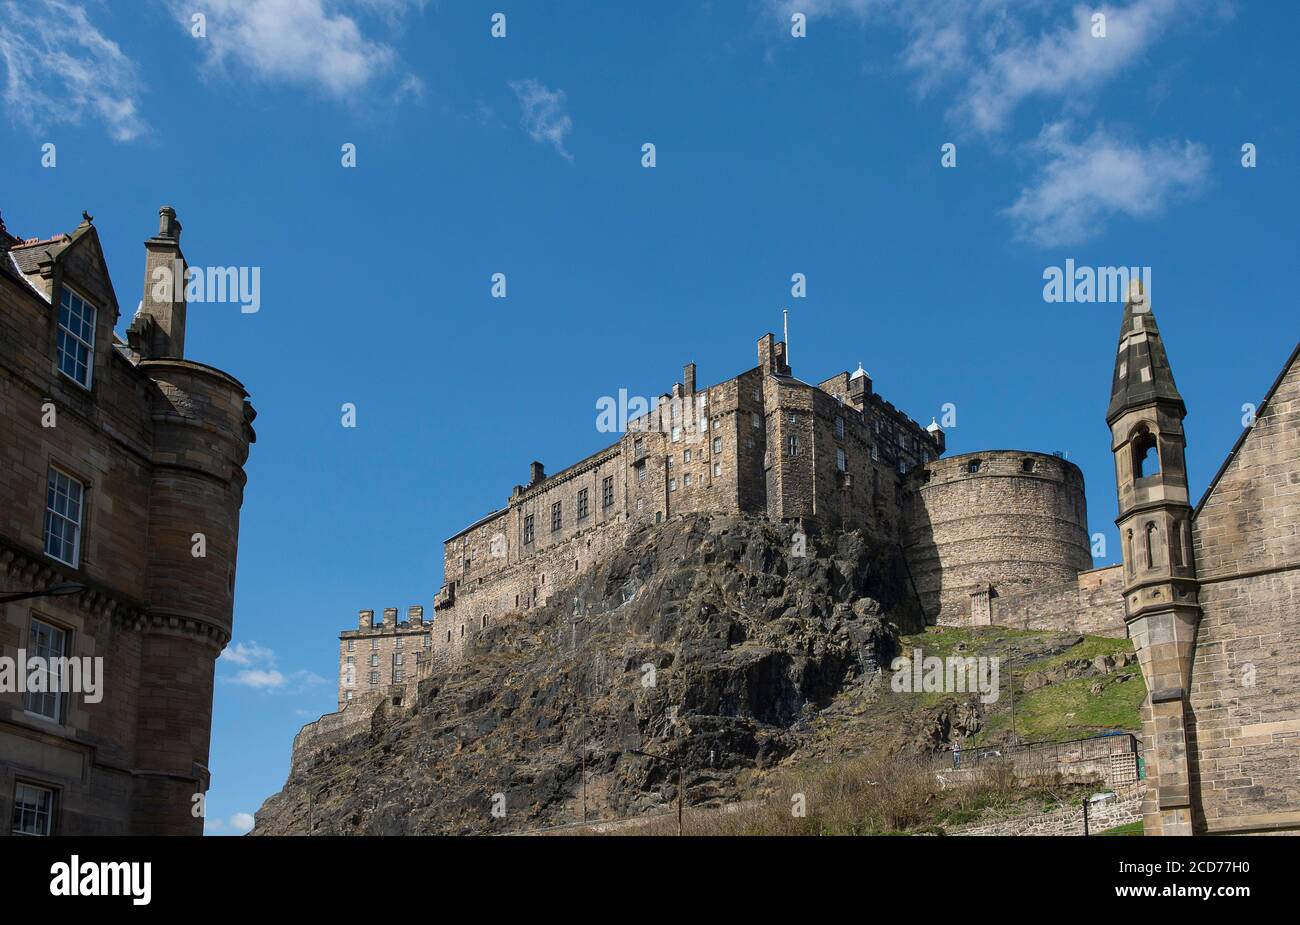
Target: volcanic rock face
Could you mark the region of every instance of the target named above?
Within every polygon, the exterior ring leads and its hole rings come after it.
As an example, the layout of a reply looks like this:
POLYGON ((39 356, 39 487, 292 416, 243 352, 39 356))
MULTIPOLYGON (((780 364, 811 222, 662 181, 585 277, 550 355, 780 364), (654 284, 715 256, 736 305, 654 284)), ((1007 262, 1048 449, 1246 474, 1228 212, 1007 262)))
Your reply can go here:
POLYGON ((413 834, 519 831, 580 820, 584 796, 588 819, 623 817, 671 805, 682 765, 687 803, 708 804, 735 798, 737 771, 776 764, 811 736, 811 718, 842 690, 874 680, 898 650, 898 632, 914 632, 924 625, 898 549, 852 533, 808 538, 806 557, 793 556, 792 530, 763 520, 691 516, 636 531, 622 550, 562 588, 543 606, 513 615, 479 632, 468 659, 423 681, 413 709, 380 706, 367 730, 296 762, 288 782, 258 811, 254 833, 413 834))

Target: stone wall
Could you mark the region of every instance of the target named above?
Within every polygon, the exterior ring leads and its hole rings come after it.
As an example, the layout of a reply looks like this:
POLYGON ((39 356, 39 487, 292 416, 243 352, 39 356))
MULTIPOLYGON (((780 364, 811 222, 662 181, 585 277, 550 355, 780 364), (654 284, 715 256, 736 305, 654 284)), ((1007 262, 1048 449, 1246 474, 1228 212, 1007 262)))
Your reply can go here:
POLYGON ((1253 426, 1195 512, 1193 538, 1202 613, 1197 633, 1189 696, 1189 767, 1199 827, 1211 832, 1300 830, 1300 365, 1294 356, 1253 426))
MULTIPOLYGON (((1076 836, 1084 834, 1083 810, 1081 806, 1072 806, 1050 813, 1024 816, 997 822, 972 825, 949 830, 946 834, 956 836, 1076 836)), ((1141 809, 1144 785, 1139 783, 1115 790, 1115 800, 1091 804, 1089 811, 1088 829, 1090 834, 1096 834, 1108 829, 1142 820, 1141 809)))
POLYGON ((929 620, 944 624, 963 625, 971 623, 972 595, 988 592, 997 599, 1075 583, 1080 572, 1091 568, 1082 474, 1076 465, 1054 456, 1018 451, 985 451, 937 460, 917 471, 908 513, 904 551, 929 620))
POLYGON ((1124 639, 1127 634, 1123 596, 1124 575, 1122 563, 1111 566, 1080 572, 1075 580, 1013 594, 990 596, 987 623, 1021 629, 1054 631, 1062 630, 1124 639))

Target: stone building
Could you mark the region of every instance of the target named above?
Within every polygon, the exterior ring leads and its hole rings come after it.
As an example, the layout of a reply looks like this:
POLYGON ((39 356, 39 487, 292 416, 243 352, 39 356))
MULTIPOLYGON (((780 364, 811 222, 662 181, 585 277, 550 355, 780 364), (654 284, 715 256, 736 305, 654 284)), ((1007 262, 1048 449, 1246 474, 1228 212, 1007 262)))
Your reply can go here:
POLYGON ((73 232, 42 239, 15 237, 0 224, 0 583, 0 657, 14 665, 23 658, 103 659, 98 692, 74 683, 69 661, 51 691, 0 689, 0 814, 6 834, 201 834, 204 821, 194 813, 197 795, 206 792, 215 659, 230 639, 239 520, 254 413, 242 384, 222 371, 184 357, 186 308, 183 286, 159 287, 155 270, 185 265, 175 211, 161 208, 158 233, 145 242, 144 297, 123 341, 114 331, 121 311, 96 229, 88 215, 73 232))
MULTIPOLYGON (((648 413, 632 418, 619 441, 552 475, 533 461, 527 483, 515 486, 505 504, 452 536, 444 544, 444 585, 435 599, 435 620, 374 625, 370 611, 362 611, 358 629, 340 634, 339 710, 356 703, 355 722, 379 700, 408 703, 420 674, 461 657, 476 631, 541 604, 567 581, 622 545, 630 528, 685 513, 761 516, 801 524, 805 530, 852 528, 903 546, 922 605, 931 621, 958 624, 1006 621, 1029 627, 1065 626, 1116 635, 1124 632, 1118 580, 1101 581, 1090 568, 1082 476, 1076 466, 1056 457, 1021 451, 993 451, 944 459, 945 437, 937 422, 923 428, 876 393, 866 370, 840 373, 815 385, 794 377, 783 343, 768 334, 758 341, 758 366, 715 385, 700 388, 694 363, 648 413), (409 641, 398 664, 396 640, 423 632, 417 671, 413 671, 409 641)), ((340 718, 312 728, 337 730, 340 718)))
POLYGON ((1146 834, 1300 832, 1300 550, 1300 346, 1292 354, 1198 504, 1192 508, 1184 458, 1186 413, 1151 306, 1138 288, 1124 309, 1107 420, 1115 459, 1127 628, 1139 657, 1149 693, 1142 715, 1149 788, 1143 809, 1146 834))

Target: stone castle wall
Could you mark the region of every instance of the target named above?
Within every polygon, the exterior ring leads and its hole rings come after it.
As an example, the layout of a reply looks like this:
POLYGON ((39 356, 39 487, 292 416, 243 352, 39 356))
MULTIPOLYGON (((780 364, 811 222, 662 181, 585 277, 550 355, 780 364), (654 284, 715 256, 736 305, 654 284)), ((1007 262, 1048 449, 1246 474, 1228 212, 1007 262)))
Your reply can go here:
POLYGON ((1086 634, 1122 638, 1127 636, 1123 598, 1123 564, 1080 572, 1075 580, 1016 593, 991 597, 989 601, 989 622, 993 625, 1032 630, 1068 630, 1086 634))
POLYGON ((1091 568, 1082 474, 1078 467, 1058 457, 1036 453, 1004 450, 980 452, 940 459, 918 471, 910 503, 904 550, 927 617, 934 622, 957 625, 991 623, 990 602, 1075 583, 1080 572, 1091 568))

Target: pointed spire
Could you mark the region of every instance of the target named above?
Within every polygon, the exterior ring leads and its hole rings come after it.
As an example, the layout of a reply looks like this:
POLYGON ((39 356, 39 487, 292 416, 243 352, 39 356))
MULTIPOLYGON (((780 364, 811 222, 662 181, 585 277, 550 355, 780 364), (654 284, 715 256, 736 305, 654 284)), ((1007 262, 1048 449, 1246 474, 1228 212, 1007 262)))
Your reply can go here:
POLYGON ((861 362, 859 362, 858 369, 851 375, 850 379, 855 379, 865 377, 870 378, 868 373, 865 371, 861 362))
POLYGON ((1140 281, 1134 280, 1130 286, 1129 297, 1125 305, 1114 374, 1111 398, 1107 413, 1107 421, 1112 422, 1128 409, 1160 402, 1175 403, 1182 414, 1186 413, 1185 406, 1175 384, 1164 346, 1149 299, 1140 281))

